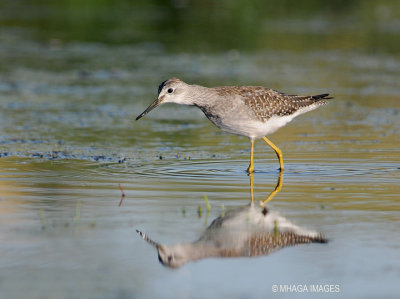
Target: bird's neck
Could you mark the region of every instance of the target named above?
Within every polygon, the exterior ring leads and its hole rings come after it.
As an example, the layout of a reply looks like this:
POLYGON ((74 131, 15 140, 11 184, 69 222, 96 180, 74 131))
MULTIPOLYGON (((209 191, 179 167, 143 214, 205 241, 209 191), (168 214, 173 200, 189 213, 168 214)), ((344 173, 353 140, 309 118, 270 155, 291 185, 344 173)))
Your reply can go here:
POLYGON ((188 101, 189 105, 193 105, 202 108, 211 106, 214 100, 216 95, 212 88, 209 88, 197 85, 190 85, 189 90, 186 97, 188 101))
POLYGON ((195 242, 193 243, 182 243, 178 245, 180 250, 185 253, 186 259, 189 260, 193 261, 202 259, 210 257, 217 257, 221 256, 221 250, 218 248, 209 244, 204 244, 200 242, 195 242))

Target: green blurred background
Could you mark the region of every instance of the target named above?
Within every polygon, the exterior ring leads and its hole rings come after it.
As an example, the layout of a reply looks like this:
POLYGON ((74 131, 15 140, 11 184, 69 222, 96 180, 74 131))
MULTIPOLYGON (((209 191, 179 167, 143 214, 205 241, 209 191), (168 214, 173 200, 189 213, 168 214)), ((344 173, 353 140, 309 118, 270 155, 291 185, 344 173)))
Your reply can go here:
POLYGON ((121 0, 38 0, 34 1, 4 0, 0 2, 0 26, 14 29, 16 34, 21 34, 39 41, 83 41, 115 44, 156 43, 171 51, 214 51, 230 49, 245 50, 267 49, 298 50, 329 49, 355 49, 360 51, 397 53, 400 49, 399 37, 400 29, 400 1, 392 0, 332 0, 328 1, 312 0, 306 1, 290 0, 276 1, 254 0, 239 1, 183 0, 164 1, 158 0, 139 0, 135 1, 121 0))

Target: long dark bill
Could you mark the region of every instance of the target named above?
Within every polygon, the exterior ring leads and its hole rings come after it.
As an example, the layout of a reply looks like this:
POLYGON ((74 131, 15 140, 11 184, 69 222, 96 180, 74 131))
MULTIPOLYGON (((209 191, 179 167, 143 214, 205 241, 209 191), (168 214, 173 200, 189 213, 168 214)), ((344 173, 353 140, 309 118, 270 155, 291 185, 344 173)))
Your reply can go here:
POLYGON ((161 101, 161 99, 158 99, 156 100, 143 112, 135 119, 138 120, 148 113, 159 105, 160 105, 161 101))
POLYGON ((152 240, 144 233, 138 230, 135 231, 147 242, 158 249, 158 248, 162 246, 158 243, 152 240))

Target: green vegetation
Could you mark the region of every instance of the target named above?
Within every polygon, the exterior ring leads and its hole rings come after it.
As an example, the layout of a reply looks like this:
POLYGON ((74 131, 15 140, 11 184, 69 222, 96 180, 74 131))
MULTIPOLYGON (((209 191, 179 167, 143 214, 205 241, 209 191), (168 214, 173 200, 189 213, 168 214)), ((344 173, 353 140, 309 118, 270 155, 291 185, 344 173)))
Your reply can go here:
POLYGON ((43 210, 41 207, 39 211, 40 215, 41 225, 42 229, 45 229, 46 227, 46 221, 44 215, 43 210))
POLYGON ((201 218, 202 214, 202 207, 200 204, 198 207, 198 217, 201 218))
POLYGON ((75 226, 78 222, 80 217, 80 205, 81 205, 80 201, 77 201, 76 206, 75 217, 74 215, 73 223, 75 226))
POLYGON ((279 236, 279 232, 278 221, 276 220, 274 220, 274 231, 273 229, 274 238, 278 238, 279 236))
POLYGON ((204 199, 206 206, 207 212, 208 214, 211 210, 211 207, 209 203, 207 195, 202 196, 204 197, 204 199))

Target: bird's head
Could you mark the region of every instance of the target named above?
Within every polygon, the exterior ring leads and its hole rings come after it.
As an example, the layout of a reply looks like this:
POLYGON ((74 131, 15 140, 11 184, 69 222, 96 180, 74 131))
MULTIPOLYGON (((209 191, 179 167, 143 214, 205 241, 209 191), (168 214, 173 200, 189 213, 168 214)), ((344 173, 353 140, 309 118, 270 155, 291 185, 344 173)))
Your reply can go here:
POLYGON ((162 245, 157 248, 158 252, 158 258, 161 264, 168 267, 173 268, 178 268, 185 264, 188 260, 185 253, 186 253, 185 248, 179 244, 171 246, 162 245))
POLYGON ((138 230, 136 230, 139 235, 146 241, 158 250, 158 258, 161 264, 168 267, 172 268, 176 268, 180 267, 188 261, 186 254, 185 255, 186 250, 185 246, 180 244, 169 246, 158 243, 149 238, 146 234, 138 230))
POLYGON ((190 104, 187 99, 185 95, 188 85, 180 79, 175 78, 171 78, 161 83, 158 89, 158 98, 135 119, 137 120, 142 117, 158 106, 164 103, 190 104))

